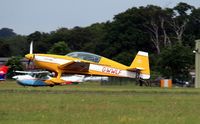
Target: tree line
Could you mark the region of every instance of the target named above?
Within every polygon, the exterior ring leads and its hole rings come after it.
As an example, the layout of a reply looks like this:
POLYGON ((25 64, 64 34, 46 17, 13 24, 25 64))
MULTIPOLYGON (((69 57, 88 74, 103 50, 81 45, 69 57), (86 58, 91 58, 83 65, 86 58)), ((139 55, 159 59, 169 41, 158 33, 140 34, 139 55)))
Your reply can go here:
POLYGON ((48 53, 64 55, 72 51, 86 51, 101 55, 120 62, 126 65, 130 65, 136 53, 140 50, 149 52, 150 58, 151 71, 153 75, 161 75, 167 78, 180 78, 186 80, 189 78, 189 71, 194 69, 194 55, 192 52, 194 48, 196 39, 200 39, 200 9, 186 3, 181 2, 172 8, 164 8, 154 5, 150 5, 131 8, 114 16, 113 20, 101 23, 95 23, 87 27, 75 27, 71 29, 64 27, 58 29, 49 33, 36 31, 26 36, 17 34, 12 29, 6 28, 0 29, 0 57, 23 56, 29 52, 29 43, 34 40, 34 53, 48 53))

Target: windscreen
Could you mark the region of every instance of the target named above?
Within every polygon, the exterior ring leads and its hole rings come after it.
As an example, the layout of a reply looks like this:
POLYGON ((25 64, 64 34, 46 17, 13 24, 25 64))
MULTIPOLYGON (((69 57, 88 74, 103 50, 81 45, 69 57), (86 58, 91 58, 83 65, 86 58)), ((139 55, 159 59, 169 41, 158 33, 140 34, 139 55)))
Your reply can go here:
POLYGON ((97 63, 99 63, 99 62, 101 58, 101 56, 98 56, 98 55, 86 52, 73 52, 66 55, 67 56, 71 56, 69 57, 77 58, 85 60, 90 61, 97 63))

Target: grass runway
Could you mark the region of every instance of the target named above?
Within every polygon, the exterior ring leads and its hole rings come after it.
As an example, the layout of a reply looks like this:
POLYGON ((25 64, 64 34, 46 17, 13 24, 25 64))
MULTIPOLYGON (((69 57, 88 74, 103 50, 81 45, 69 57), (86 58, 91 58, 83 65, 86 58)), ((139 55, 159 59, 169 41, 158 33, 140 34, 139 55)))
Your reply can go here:
POLYGON ((156 88, 140 87, 129 84, 130 85, 118 86, 102 86, 98 83, 84 83, 76 85, 72 85, 49 87, 24 87, 20 86, 13 81, 8 81, 4 82, 0 82, 0 124, 64 124, 62 123, 71 124, 141 124, 200 124, 200 89, 184 88, 178 88, 166 89, 156 88))

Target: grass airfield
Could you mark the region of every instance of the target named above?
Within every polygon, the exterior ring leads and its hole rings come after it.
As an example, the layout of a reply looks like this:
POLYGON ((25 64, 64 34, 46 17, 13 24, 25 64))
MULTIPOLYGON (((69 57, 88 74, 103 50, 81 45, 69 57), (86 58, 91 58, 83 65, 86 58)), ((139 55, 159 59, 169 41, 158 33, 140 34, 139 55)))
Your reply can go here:
POLYGON ((100 83, 84 83, 76 85, 70 85, 50 87, 24 87, 20 86, 13 81, 7 81, 3 82, 0 82, 0 124, 53 124, 57 123, 60 124, 64 123, 71 124, 138 124, 200 124, 200 89, 186 88, 178 88, 166 89, 146 87, 141 87, 130 84, 120 86, 118 85, 100 85, 100 83))

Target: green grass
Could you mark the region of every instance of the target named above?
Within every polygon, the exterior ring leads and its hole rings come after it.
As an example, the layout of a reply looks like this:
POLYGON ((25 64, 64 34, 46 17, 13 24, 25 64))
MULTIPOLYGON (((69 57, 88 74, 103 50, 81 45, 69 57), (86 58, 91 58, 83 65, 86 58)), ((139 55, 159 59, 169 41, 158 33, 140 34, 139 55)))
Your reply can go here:
POLYGON ((85 83, 77 85, 72 85, 49 87, 23 87, 18 85, 12 81, 8 81, 6 82, 0 82, 0 124, 54 124, 56 123, 61 124, 65 123, 70 124, 199 124, 200 120, 200 89, 184 88, 177 88, 167 89, 142 87, 135 86, 130 84, 122 86, 102 86, 98 83, 85 83))

